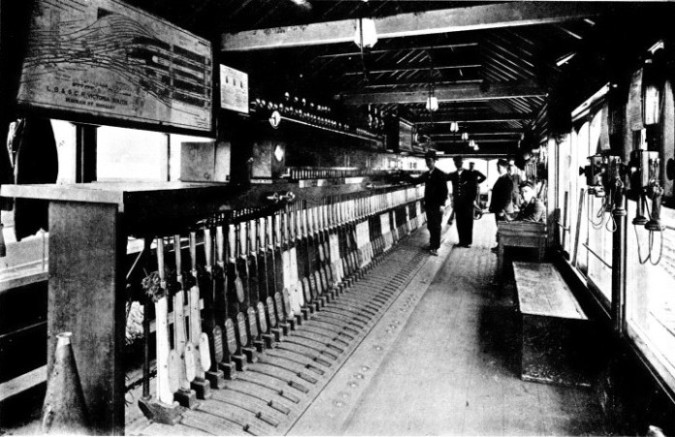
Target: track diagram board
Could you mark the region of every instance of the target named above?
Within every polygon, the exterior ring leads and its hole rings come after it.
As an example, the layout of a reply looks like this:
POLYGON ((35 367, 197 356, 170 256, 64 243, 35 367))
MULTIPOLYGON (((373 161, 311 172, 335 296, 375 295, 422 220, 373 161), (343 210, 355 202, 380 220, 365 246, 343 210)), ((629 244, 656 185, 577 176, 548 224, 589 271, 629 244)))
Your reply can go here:
POLYGON ((144 12, 114 0, 36 0, 32 17, 28 49, 23 65, 18 95, 19 104, 36 107, 143 123, 159 126, 205 131, 212 130, 212 51, 210 42, 183 30, 144 12))

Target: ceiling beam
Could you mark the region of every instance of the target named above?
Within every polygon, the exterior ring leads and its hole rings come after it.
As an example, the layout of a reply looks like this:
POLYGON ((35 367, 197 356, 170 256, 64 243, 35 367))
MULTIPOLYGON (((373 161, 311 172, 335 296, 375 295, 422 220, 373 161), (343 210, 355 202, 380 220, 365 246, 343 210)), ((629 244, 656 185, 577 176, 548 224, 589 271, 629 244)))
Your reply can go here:
MULTIPOLYGON (((400 66, 402 67, 380 68, 376 67, 372 68, 367 68, 366 71, 371 74, 375 74, 395 72, 402 72, 421 71, 430 70, 430 66, 417 66, 413 67, 407 66, 400 66)), ((474 63, 461 63, 463 64, 441 65, 433 66, 432 70, 464 69, 467 68, 478 68, 482 67, 482 64, 474 63)), ((349 71, 342 74, 348 76, 360 75, 363 74, 363 69, 358 71, 349 71)))
MULTIPOLYGON (((484 5, 413 13, 407 13, 374 19, 379 39, 396 38, 436 34, 555 23, 559 23, 598 15, 602 11, 598 6, 584 2, 508 2, 508 3, 484 5)), ((223 34, 221 40, 221 51, 226 52, 284 48, 353 42, 358 20, 354 19, 292 26, 263 29, 223 34)))
MULTIPOLYGON (((371 83, 364 84, 363 88, 370 89, 382 88, 401 87, 419 87, 428 88, 429 84, 429 81, 419 82, 418 80, 413 82, 381 82, 371 83)), ((472 84, 482 83, 484 79, 462 79, 464 80, 446 81, 434 81, 434 86, 443 85, 447 85, 472 84)))
MULTIPOLYGON (((514 139, 509 139, 503 138, 501 139, 495 138, 491 139, 487 139, 475 140, 480 145, 484 143, 513 143, 514 145, 518 141, 514 139)), ((440 144, 462 144, 466 142, 460 140, 456 141, 449 139, 446 140, 442 139, 434 139, 433 142, 440 144)))
MULTIPOLYGON (((472 139, 476 139, 486 137, 515 137, 520 138, 523 132, 519 131, 490 132, 483 132, 467 131, 472 139)), ((461 138, 461 133, 428 133, 433 138, 461 138)))
MULTIPOLYGON (((431 46, 427 45, 394 47, 383 49, 372 49, 367 51, 368 54, 382 54, 394 52, 404 51, 423 50, 427 51, 429 50, 450 49, 477 47, 479 42, 461 42, 463 43, 440 44, 431 46)), ((331 53, 317 56, 316 59, 343 57, 361 57, 361 51, 351 51, 349 52, 331 53)))
MULTIPOLYGON (((485 115, 465 116, 459 115, 453 118, 450 118, 446 120, 437 120, 431 121, 431 124, 449 124, 453 122, 468 123, 491 123, 514 122, 534 120, 535 116, 534 114, 524 114, 517 113, 513 114, 505 114, 485 115)), ((415 124, 430 124, 430 121, 421 120, 415 124)))
MULTIPOLYGON (((499 83, 484 87, 480 85, 466 85, 435 87, 434 93, 439 102, 453 102, 482 101, 500 99, 532 97, 539 97, 546 96, 546 92, 533 83, 499 83)), ((398 104, 425 103, 429 95, 428 90, 416 89, 417 90, 359 93, 345 93, 335 96, 335 100, 340 100, 347 105, 386 104, 394 103, 398 104)))

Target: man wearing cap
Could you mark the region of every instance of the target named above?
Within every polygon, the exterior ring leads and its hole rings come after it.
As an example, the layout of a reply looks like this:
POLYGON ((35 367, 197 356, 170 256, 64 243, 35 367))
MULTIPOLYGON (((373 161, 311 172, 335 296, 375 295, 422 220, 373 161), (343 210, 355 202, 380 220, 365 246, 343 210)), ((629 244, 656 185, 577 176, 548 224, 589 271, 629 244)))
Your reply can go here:
POLYGON ((483 174, 476 170, 467 170, 463 168, 463 158, 459 156, 455 156, 454 161, 457 170, 449 175, 449 179, 453 184, 453 204, 457 226, 457 231, 459 239, 458 247, 470 247, 472 243, 474 204, 478 190, 478 185, 483 182, 486 178, 483 174))
POLYGON ((429 170, 423 173, 418 180, 425 182, 425 188, 424 201, 427 220, 427 225, 430 235, 430 240, 428 248, 431 254, 437 256, 440 243, 441 228, 443 212, 448 196, 448 190, 447 185, 448 175, 444 172, 436 167, 437 156, 435 151, 431 150, 425 154, 426 164, 429 170))
POLYGON ((544 219, 545 208, 543 203, 536 197, 535 188, 533 182, 529 181, 525 181, 520 184, 520 194, 523 199, 522 207, 515 219, 516 220, 531 222, 542 222, 544 219))
MULTIPOLYGON (((497 163, 497 168, 499 176, 496 181, 492 189, 491 200, 489 208, 489 212, 494 213, 497 224, 501 221, 505 220, 506 215, 513 212, 512 204, 513 182, 507 171, 509 164, 505 159, 499 159, 497 163)), ((498 246, 491 249, 494 253, 498 251, 498 246)))
POLYGON ((513 190, 512 199, 512 205, 517 208, 519 208, 522 201, 519 192, 519 187, 523 180, 521 176, 520 171, 516 165, 514 157, 508 160, 508 167, 507 171, 512 181, 513 190))

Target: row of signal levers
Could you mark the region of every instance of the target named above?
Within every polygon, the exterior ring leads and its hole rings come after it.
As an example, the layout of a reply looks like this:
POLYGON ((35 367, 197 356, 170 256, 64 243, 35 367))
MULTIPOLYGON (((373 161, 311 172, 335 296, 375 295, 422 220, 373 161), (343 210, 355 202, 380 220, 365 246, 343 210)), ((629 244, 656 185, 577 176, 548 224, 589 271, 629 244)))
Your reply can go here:
MULTIPOLYGON (((391 249, 395 243, 422 223, 421 192, 420 187, 406 187, 325 198, 310 207, 306 201, 287 204, 280 210, 241 210, 202 222, 187 235, 189 251, 181 250, 185 240, 181 234, 155 238, 157 270, 143 280, 143 286, 147 295, 146 318, 154 305, 156 340, 156 379, 151 391, 149 355, 146 351, 141 409, 153 421, 168 424, 179 423, 184 412, 198 405, 197 399, 206 399, 253 363, 266 362, 260 352, 273 348, 285 349, 284 364, 272 363, 283 370, 294 372, 295 379, 289 380, 286 392, 271 380, 268 388, 290 402, 297 402, 292 393, 305 390, 296 380, 312 383, 323 367, 328 367, 363 324, 363 318, 375 311, 342 294, 378 257, 391 249), (331 313, 309 331, 296 329, 329 303, 331 313), (173 262, 167 255, 167 246, 173 246, 173 262)), ((276 413, 288 414, 282 403, 269 403, 276 413)), ((374 293, 368 298, 375 301, 384 298, 374 293)), ((145 248, 149 250, 154 240, 148 237, 145 248)), ((275 375, 264 375, 263 381, 279 377, 275 375)), ((146 329, 146 346, 150 337, 146 329)), ((275 423, 271 416, 266 422, 275 423)))

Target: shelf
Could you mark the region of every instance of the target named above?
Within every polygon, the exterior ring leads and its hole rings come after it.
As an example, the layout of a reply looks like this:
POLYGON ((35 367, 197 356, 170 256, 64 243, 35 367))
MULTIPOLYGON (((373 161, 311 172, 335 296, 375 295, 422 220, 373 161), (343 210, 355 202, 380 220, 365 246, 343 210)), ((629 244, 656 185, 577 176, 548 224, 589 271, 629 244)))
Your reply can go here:
POLYGON ((300 120, 281 115, 280 121, 287 121, 295 124, 309 127, 320 130, 350 137, 377 144, 383 146, 383 140, 381 137, 374 135, 366 135, 358 134, 341 130, 317 125, 300 120))
POLYGON ((108 205, 116 208, 123 217, 125 226, 130 234, 137 233, 156 227, 178 227, 193 217, 203 217, 231 210, 228 201, 233 195, 241 193, 241 188, 225 184, 208 183, 160 182, 95 182, 79 184, 50 184, 4 185, 0 188, 0 197, 46 200, 56 202, 108 205))

